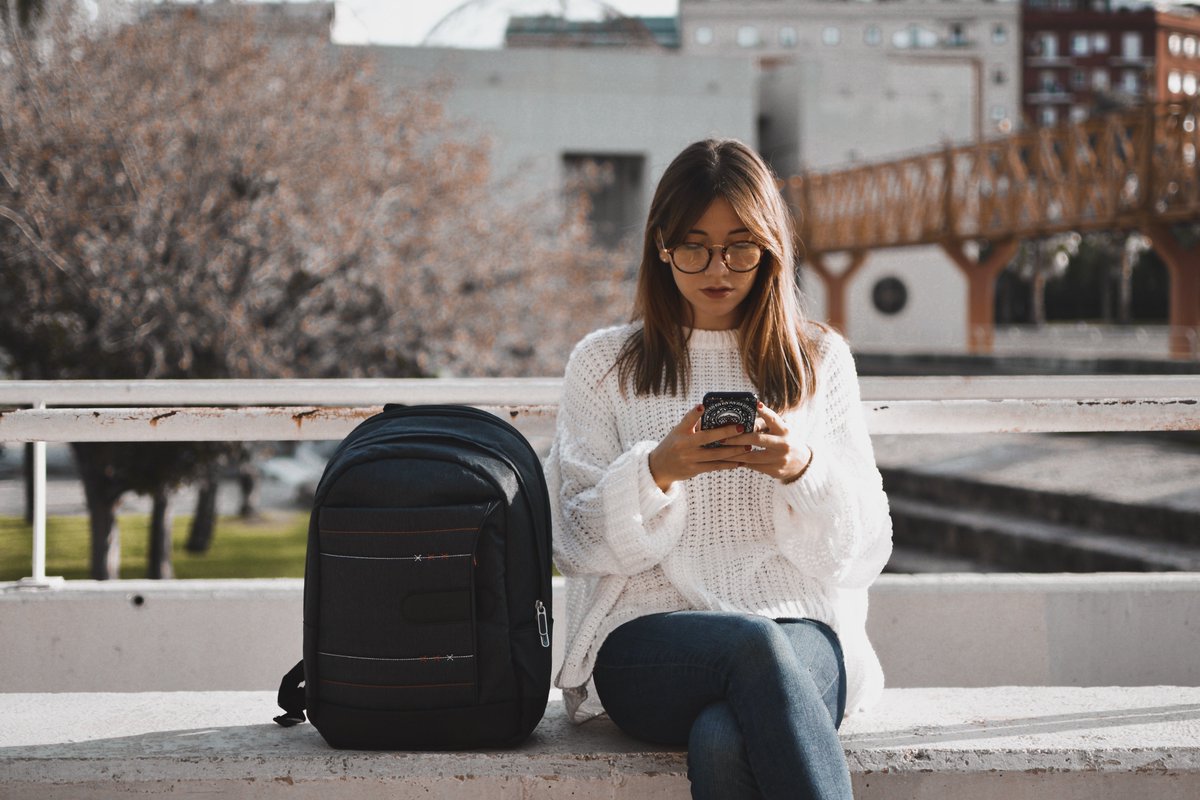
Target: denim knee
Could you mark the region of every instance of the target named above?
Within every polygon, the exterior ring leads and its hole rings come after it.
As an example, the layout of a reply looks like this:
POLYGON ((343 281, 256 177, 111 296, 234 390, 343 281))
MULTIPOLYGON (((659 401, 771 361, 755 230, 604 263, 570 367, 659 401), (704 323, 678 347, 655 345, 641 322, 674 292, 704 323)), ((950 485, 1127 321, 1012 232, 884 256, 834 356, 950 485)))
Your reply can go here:
POLYGON ((717 644, 728 647, 727 654, 732 660, 730 673, 741 672, 754 680, 767 678, 771 675, 779 673, 783 666, 794 661, 794 654, 787 636, 775 621, 764 617, 747 615, 741 619, 731 640, 717 644))
POLYGON ((723 800, 760 800, 761 796, 747 757, 742 731, 727 702, 716 702, 706 707, 693 722, 688 743, 688 777, 692 786, 692 797, 696 800, 719 798, 723 800))

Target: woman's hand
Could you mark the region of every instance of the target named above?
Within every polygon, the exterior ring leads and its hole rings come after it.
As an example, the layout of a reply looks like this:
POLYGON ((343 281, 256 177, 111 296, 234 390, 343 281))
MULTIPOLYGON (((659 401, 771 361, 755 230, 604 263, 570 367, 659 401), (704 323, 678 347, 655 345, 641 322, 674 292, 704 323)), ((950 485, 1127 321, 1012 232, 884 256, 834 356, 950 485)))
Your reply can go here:
POLYGON ((741 465, 763 473, 786 483, 790 483, 798 479, 808 467, 813 457, 813 452, 808 446, 790 441, 787 423, 775 412, 759 402, 758 407, 759 421, 755 431, 727 438, 726 444, 735 448, 735 454, 725 457, 741 465))
POLYGON ((690 410, 679 423, 658 445, 649 455, 649 467, 656 484, 666 493, 674 482, 688 479, 702 473, 735 468, 742 465, 730 458, 734 455, 747 454, 745 446, 725 446, 705 448, 706 444, 736 437, 742 433, 742 425, 731 425, 709 430, 700 430, 700 423, 703 413, 703 405, 690 410))

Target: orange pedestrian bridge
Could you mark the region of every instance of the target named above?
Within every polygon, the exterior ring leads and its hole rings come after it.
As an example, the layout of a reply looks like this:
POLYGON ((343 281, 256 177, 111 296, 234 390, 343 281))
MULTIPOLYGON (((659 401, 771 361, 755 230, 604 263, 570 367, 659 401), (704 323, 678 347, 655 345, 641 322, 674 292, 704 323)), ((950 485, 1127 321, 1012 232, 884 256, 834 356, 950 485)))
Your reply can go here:
POLYGON ((1189 225, 1200 221, 1200 169, 1197 162, 1199 100, 1185 103, 1148 104, 1080 122, 1022 132, 967 145, 949 146, 889 161, 797 175, 785 181, 784 191, 795 210, 805 259, 826 288, 828 322, 844 330, 846 286, 872 250, 920 245, 939 245, 967 278, 967 348, 974 353, 991 353, 994 337, 995 280, 1017 252, 1020 241, 1069 231, 1122 230, 1141 232, 1167 265, 1170 282, 1169 315, 1171 357, 1191 358, 1200 335, 1200 246, 1189 225), (846 267, 836 272, 827 258, 836 252, 848 255, 846 267))

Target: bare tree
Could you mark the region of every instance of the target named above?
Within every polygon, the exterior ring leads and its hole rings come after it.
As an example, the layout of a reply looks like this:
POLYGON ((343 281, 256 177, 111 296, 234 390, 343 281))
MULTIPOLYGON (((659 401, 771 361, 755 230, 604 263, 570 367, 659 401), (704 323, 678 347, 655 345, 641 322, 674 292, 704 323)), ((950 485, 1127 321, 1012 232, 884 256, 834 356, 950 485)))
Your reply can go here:
MULTIPOLYGON (((49 378, 206 378, 552 374, 560 371, 571 342, 595 325, 622 317, 629 286, 613 255, 590 245, 581 208, 566 213, 555 197, 522 201, 494 195, 486 146, 458 135, 430 87, 378 88, 366 57, 313 36, 272 37, 251 12, 214 14, 173 8, 104 33, 79 34, 62 15, 45 14, 45 46, 34 48, 9 35, 0 59, 0 307, 17 312, 0 315, 0 348, 17 376, 49 378)), ((236 456, 236 447, 185 445, 76 446, 92 520, 94 577, 116 576, 114 508, 127 490, 163 498, 157 573, 169 574, 170 533, 164 491, 208 472, 213 458, 236 456)))

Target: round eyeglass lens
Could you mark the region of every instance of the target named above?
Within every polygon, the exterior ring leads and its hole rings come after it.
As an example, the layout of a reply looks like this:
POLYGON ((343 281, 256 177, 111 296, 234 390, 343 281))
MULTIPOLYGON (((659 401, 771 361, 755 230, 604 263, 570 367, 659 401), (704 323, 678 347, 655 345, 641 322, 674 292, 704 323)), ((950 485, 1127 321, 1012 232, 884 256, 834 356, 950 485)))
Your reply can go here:
POLYGON ((728 266, 733 271, 746 271, 756 267, 761 257, 761 249, 757 244, 749 242, 742 242, 731 245, 725 252, 728 266))
POLYGON ((704 270, 709 262, 710 254, 707 248, 698 244, 683 244, 674 249, 674 263, 681 271, 696 272, 704 270))

